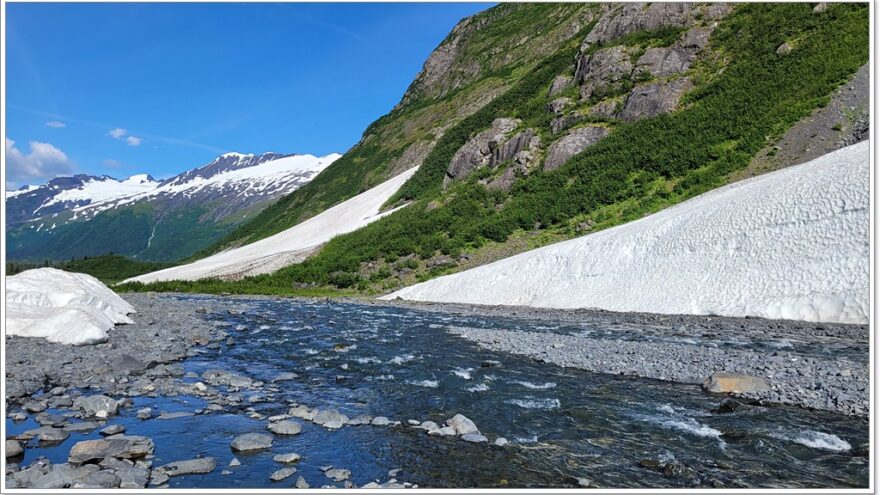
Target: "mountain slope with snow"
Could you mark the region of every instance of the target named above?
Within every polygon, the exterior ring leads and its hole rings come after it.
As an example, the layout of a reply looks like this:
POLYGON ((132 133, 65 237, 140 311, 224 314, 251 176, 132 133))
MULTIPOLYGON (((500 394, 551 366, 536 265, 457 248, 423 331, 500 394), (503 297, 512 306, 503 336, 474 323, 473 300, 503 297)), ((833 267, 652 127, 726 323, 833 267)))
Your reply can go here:
POLYGON ((616 311, 761 317, 826 322, 867 323, 869 314, 869 171, 870 165, 869 144, 866 140, 803 164, 717 189, 650 216, 600 232, 528 252, 487 265, 411 286, 384 297, 423 301, 561 308, 593 308, 616 311))
POLYGON ((207 278, 236 279, 248 276, 272 272, 303 259, 311 252, 334 237, 355 230, 383 217, 395 210, 379 211, 382 206, 418 168, 412 168, 368 190, 278 234, 244 246, 219 253, 192 263, 142 275, 125 281, 146 283, 171 280, 195 280, 207 278))
POLYGON ((242 221, 257 213, 280 197, 293 191, 307 183, 341 155, 335 154, 319 157, 311 155, 252 154, 226 153, 207 164, 162 181, 157 181, 146 175, 136 175, 122 181, 107 177, 80 176, 57 178, 42 186, 29 186, 6 194, 9 258, 21 260, 65 259, 105 254, 109 252, 156 261, 172 261, 189 255, 220 237, 242 221))

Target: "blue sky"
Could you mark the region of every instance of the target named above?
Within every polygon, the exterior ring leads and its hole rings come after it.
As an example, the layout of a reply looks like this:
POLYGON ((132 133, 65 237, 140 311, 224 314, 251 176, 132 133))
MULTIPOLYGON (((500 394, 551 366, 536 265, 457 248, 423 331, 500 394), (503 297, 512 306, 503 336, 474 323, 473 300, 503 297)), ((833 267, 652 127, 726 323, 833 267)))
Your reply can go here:
POLYGON ((358 141, 367 124, 389 111, 399 100, 429 54, 461 18, 488 8, 491 4, 463 3, 373 4, 7 4, 6 128, 7 188, 39 183, 53 176, 75 173, 106 174, 121 177, 144 172, 163 178, 207 162, 224 151, 256 153, 267 151, 323 154, 345 151, 358 141))

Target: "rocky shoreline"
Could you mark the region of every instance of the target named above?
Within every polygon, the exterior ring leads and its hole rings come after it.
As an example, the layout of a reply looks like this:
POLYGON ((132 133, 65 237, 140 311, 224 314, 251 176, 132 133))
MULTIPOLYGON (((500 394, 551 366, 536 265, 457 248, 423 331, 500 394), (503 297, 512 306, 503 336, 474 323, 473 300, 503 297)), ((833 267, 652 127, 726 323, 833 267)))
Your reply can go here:
MULTIPOLYGON (((59 488, 121 488, 165 487, 173 476, 215 471, 216 458, 182 459, 160 466, 152 466, 153 441, 129 426, 129 431, 113 420, 140 397, 157 398, 189 395, 204 400, 205 406, 186 412, 167 412, 144 408, 137 410, 137 419, 169 419, 185 416, 232 413, 267 422, 267 430, 276 435, 297 435, 303 420, 330 429, 354 426, 422 429, 431 436, 455 436, 466 442, 486 443, 495 449, 508 443, 505 438, 490 439, 452 417, 444 424, 405 418, 391 419, 382 416, 349 418, 336 411, 289 403, 287 413, 264 416, 252 407, 259 402, 273 401, 291 376, 279 376, 265 383, 227 370, 210 369, 198 374, 186 372, 180 361, 202 353, 236 345, 228 323, 205 318, 206 314, 242 313, 254 299, 280 299, 249 296, 230 296, 221 300, 180 301, 166 294, 123 294, 138 310, 133 324, 115 327, 107 343, 76 347, 50 343, 42 339, 14 337, 6 339, 6 414, 15 422, 31 418, 40 426, 7 439, 6 481, 8 487, 59 488), (78 442, 71 449, 67 463, 54 464, 41 458, 20 466, 23 445, 32 439, 50 445, 66 440, 72 433, 99 431, 103 438, 78 442)), ((768 354, 748 349, 721 349, 710 346, 711 339, 763 339, 776 342, 796 337, 812 346, 849 345, 868 352, 868 326, 814 324, 755 319, 608 313, 601 311, 563 311, 528 308, 487 307, 390 301, 371 303, 472 316, 510 317, 531 322, 574 322, 659 336, 700 336, 702 343, 612 339, 545 331, 445 327, 447 331, 487 349, 523 355, 539 361, 598 372, 698 384, 714 371, 727 371, 767 378, 770 390, 739 395, 755 402, 791 404, 863 417, 868 413, 868 365, 841 356, 808 356, 780 348, 768 354)), ((346 468, 328 466, 328 481, 353 486, 345 477, 346 468)), ((369 484, 376 487, 409 487, 389 472, 389 480, 369 484)), ((270 478, 283 480, 297 472, 292 466, 281 466, 270 478)), ((282 452, 277 455, 280 464, 293 464, 300 454, 282 452)), ((248 439, 236 439, 231 447, 234 451, 248 439)), ((719 402, 735 408, 736 404, 719 396, 719 402)), ((300 476, 295 486, 308 486, 300 476)))

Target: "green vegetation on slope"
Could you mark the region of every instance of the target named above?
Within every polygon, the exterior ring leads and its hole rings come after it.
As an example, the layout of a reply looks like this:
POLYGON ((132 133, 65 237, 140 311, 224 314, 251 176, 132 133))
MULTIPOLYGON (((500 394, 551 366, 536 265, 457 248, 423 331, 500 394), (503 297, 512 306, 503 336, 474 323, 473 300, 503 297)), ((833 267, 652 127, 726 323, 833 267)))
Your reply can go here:
POLYGON ((131 277, 150 272, 167 268, 174 265, 169 263, 154 263, 138 261, 120 255, 109 254, 95 257, 85 257, 68 261, 56 262, 45 261, 41 263, 18 262, 10 261, 6 263, 6 275, 14 275, 26 270, 42 267, 52 267, 71 272, 84 273, 94 276, 106 284, 111 285, 131 277))
MULTIPOLYGON (((572 223, 592 218, 601 228, 631 220, 724 184, 731 173, 743 167, 760 148, 826 101, 829 94, 868 60, 868 7, 863 4, 834 4, 825 16, 812 15, 810 4, 749 4, 740 6, 716 29, 711 45, 727 63, 721 71, 706 66, 682 111, 630 123, 618 123, 611 135, 552 172, 538 172, 517 181, 510 193, 486 190, 474 177, 443 192, 439 188, 448 159, 467 138, 497 117, 516 116, 528 121, 538 117, 530 111, 543 103, 540 96, 552 77, 572 62, 572 47, 550 57, 499 100, 450 129, 425 161, 423 168, 400 192, 400 199, 414 199, 415 203, 358 231, 332 239, 314 258, 271 274, 234 282, 173 282, 148 286, 157 290, 284 292, 297 285, 356 287, 367 291, 394 288, 390 270, 401 258, 426 260, 440 253, 451 255, 478 249, 490 242, 505 242, 512 234, 536 228, 573 235, 572 223), (776 55, 776 48, 786 41, 795 48, 788 55, 776 55), (374 271, 364 273, 371 263, 374 271)), ((443 273, 415 260, 425 278, 443 273)), ((131 286, 130 290, 144 290, 144 286, 131 286)))

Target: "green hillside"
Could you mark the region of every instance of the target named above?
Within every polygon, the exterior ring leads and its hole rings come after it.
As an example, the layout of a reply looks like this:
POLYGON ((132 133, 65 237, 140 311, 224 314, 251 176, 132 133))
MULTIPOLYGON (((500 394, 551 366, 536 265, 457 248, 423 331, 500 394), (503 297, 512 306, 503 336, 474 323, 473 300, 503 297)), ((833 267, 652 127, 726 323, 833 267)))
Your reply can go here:
MULTIPOLYGON (((364 293, 379 293, 531 248, 633 220, 727 183, 735 172, 746 167, 753 156, 801 119, 827 102, 830 94, 868 60, 868 4, 831 4, 825 12, 813 13, 814 4, 739 4, 712 32, 708 49, 701 52, 684 74, 691 86, 674 111, 636 120, 588 114, 571 127, 595 126, 611 133, 553 170, 534 169, 518 174, 509 190, 486 187, 513 164, 479 168, 464 179, 443 186, 451 159, 462 146, 501 117, 519 118, 516 132, 531 128, 541 139, 540 155, 549 153, 545 144, 559 138, 549 127, 555 115, 546 109, 553 99, 568 95, 576 110, 586 112, 604 102, 621 101, 635 86, 667 81, 640 74, 622 78, 603 91, 578 99, 577 85, 551 97, 548 92, 556 76, 576 73, 575 59, 584 60, 601 50, 617 46, 635 60, 652 48, 669 47, 683 36, 684 29, 673 27, 641 31, 584 46, 582 41, 599 20, 597 13, 580 30, 534 64, 505 66, 503 92, 463 118, 441 120, 447 127, 418 170, 391 202, 412 204, 360 230, 331 240, 316 256, 273 274, 233 282, 175 282, 150 285, 153 290, 173 290, 284 293, 296 287, 356 289, 364 293)), ((436 98, 420 96, 373 124, 357 147, 313 181, 224 238, 223 245, 238 244, 270 235, 382 180, 392 168, 392 160, 407 144, 392 148, 392 138, 410 142, 392 133, 393 123, 458 93, 436 98)), ((497 42, 524 34, 545 5, 517 4, 512 22, 501 22, 497 28, 475 31, 497 42)), ((491 9, 482 15, 506 17, 491 9)))

